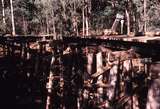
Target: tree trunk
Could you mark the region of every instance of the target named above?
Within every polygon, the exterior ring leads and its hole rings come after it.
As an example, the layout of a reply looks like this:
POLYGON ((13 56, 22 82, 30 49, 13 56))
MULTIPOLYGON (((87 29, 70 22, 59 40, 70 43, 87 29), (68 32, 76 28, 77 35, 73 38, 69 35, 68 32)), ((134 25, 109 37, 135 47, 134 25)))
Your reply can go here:
POLYGON ((88 13, 91 14, 92 4, 92 0, 88 0, 88 13))
POLYGON ((4 4, 4 0, 1 0, 2 4, 2 12, 3 20, 4 28, 6 26, 5 13, 4 4))
POLYGON ((137 29, 135 29, 139 27, 136 27, 136 22, 137 24, 136 20, 136 16, 134 12, 133 14, 133 32, 136 33, 137 33, 137 29))
POLYGON ((15 26, 14 19, 13 6, 13 2, 14 1, 10 0, 11 13, 12 25, 12 34, 14 37, 16 33, 15 32, 15 26))
POLYGON ((86 36, 89 36, 89 15, 88 15, 90 12, 91 11, 90 6, 90 0, 85 1, 87 2, 86 9, 85 7, 86 11, 85 9, 86 15, 86 20, 85 18, 86 28, 86 36))
POLYGON ((85 35, 85 19, 84 12, 85 10, 83 5, 82 12, 82 16, 83 28, 83 38, 85 35))
POLYGON ((88 17, 86 17, 85 21, 86 19, 86 36, 89 36, 89 28, 88 17))
POLYGON ((55 22, 54 18, 52 18, 53 24, 53 33, 54 37, 52 38, 57 39, 56 32, 55 22))
POLYGON ((63 16, 66 22, 67 18, 66 13, 66 9, 65 2, 67 1, 63 0, 65 1, 61 0, 59 1, 61 2, 63 9, 63 16))
POLYGON ((48 16, 46 13, 46 34, 49 34, 49 26, 48 19, 49 21, 48 16))
POLYGON ((91 18, 90 20, 91 16, 92 4, 92 0, 87 1, 89 2, 88 5, 88 15, 89 13, 88 17, 90 21, 89 20, 89 25, 91 28, 91 18))
POLYGON ((25 34, 26 36, 27 32, 27 28, 25 18, 23 14, 23 34, 25 34))
POLYGON ((148 31, 147 30, 147 26, 146 17, 147 17, 146 12, 146 8, 147 2, 148 1, 144 0, 144 32, 148 31))
POLYGON ((130 17, 127 9, 124 11, 126 12, 127 22, 127 35, 131 34, 130 33, 130 17))

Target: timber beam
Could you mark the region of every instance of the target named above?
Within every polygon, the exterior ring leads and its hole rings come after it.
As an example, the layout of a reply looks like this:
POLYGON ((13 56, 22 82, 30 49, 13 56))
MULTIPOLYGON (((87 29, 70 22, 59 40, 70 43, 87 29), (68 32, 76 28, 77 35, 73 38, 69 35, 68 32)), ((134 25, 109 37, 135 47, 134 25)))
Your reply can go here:
POLYGON ((92 46, 96 47, 102 45, 108 47, 106 48, 110 48, 114 50, 127 50, 132 48, 136 50, 135 51, 146 56, 153 57, 151 56, 155 56, 159 54, 160 54, 160 44, 158 43, 146 43, 135 41, 125 41, 118 38, 112 38, 108 39, 110 38, 105 39, 97 38, 89 38, 73 37, 63 37, 63 39, 59 41, 55 40, 54 39, 51 45, 52 48, 57 43, 59 42, 60 45, 68 46, 83 47, 92 46))

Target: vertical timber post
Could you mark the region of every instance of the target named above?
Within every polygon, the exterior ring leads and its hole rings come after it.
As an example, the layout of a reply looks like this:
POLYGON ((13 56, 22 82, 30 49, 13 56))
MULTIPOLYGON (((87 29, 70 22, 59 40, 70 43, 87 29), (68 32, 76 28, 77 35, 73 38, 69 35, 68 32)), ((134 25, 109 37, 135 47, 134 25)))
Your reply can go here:
MULTIPOLYGON (((46 103, 46 109, 51 109, 51 96, 50 96, 52 92, 53 88, 52 90, 53 82, 53 73, 51 69, 50 71, 48 79, 49 79, 49 80, 47 84, 46 83, 46 87, 48 92, 46 103)), ((56 57, 52 56, 50 67, 52 67, 52 66, 54 62, 55 58, 56 57)))
POLYGON ((90 76, 91 75, 93 71, 92 70, 93 58, 93 53, 88 53, 87 56, 87 72, 90 76))
MULTIPOLYGON (((98 52, 100 53, 97 53, 96 57, 97 63, 97 67, 96 65, 97 71, 98 73, 102 73, 103 71, 103 63, 102 56, 102 52, 98 52)), ((100 99, 97 101, 102 102, 103 102, 103 97, 102 99, 103 93, 103 87, 99 87, 97 90, 98 95, 98 99, 100 99)), ((103 82, 103 74, 102 74, 98 77, 97 84, 102 84, 103 82)))

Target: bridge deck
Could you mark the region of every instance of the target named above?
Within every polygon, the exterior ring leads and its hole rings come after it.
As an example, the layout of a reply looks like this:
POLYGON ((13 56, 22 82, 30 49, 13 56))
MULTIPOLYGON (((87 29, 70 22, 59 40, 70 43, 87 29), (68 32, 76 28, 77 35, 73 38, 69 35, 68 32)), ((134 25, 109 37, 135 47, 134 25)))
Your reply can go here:
MULTIPOLYGON (((92 38, 103 39, 112 40, 119 40, 129 42, 136 42, 151 43, 160 43, 160 36, 150 37, 144 36, 140 36, 132 37, 125 35, 114 35, 110 36, 93 36, 92 38)), ((85 37, 87 38, 91 38, 91 37, 85 37)))
MULTIPOLYGON (((88 36, 81 38, 83 37, 79 37, 77 38, 87 39, 91 39, 91 38, 95 39, 99 39, 104 40, 102 39, 107 40, 116 40, 128 42, 135 42, 150 43, 157 43, 155 44, 159 43, 160 45, 160 36, 151 37, 143 36, 130 37, 126 35, 113 35, 111 36, 88 36)), ((14 37, 0 37, 0 43, 4 42, 5 41, 22 42, 20 41, 25 42, 34 42, 38 40, 42 40, 42 37, 44 36, 28 36, 30 37, 22 36, 18 36, 14 37)), ((49 40, 52 40, 52 38, 49 38, 49 40)), ((75 36, 74 38, 76 38, 75 36)))
POLYGON ((139 42, 150 43, 155 41, 156 42, 160 43, 160 36, 152 37, 140 36, 142 37, 135 37, 127 38, 123 38, 124 41, 128 41, 139 42))

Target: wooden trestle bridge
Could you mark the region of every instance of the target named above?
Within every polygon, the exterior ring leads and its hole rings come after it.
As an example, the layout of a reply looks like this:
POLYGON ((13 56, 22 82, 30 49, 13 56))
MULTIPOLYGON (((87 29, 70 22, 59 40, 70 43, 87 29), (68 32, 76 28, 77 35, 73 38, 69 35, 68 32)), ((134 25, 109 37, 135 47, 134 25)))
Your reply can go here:
POLYGON ((129 37, 126 35, 121 35, 117 36, 103 36, 83 37, 85 38, 79 37, 65 37, 63 38, 63 42, 69 45, 86 46, 96 46, 103 45, 109 48, 120 50, 130 49, 131 48, 140 49, 139 53, 140 52, 145 53, 149 56, 151 52, 151 56, 152 55, 159 54, 160 52, 160 37, 148 37, 144 36, 134 37, 129 37), (149 50, 150 52, 148 52, 149 50))
MULTIPOLYGON (((40 49, 43 50, 45 46, 45 45, 50 43, 52 48, 52 42, 61 42, 61 44, 63 44, 75 46, 83 46, 81 47, 88 46, 94 46, 105 45, 106 47, 113 48, 119 50, 127 49, 132 48, 141 48, 141 52, 142 50, 145 54, 148 51, 147 55, 151 54, 149 53, 155 54, 159 54, 160 50, 160 37, 158 36, 154 37, 140 36, 134 37, 130 37, 126 35, 100 36, 95 36, 77 37, 64 37, 60 40, 53 40, 52 36, 25 36, 21 35, 23 36, 19 36, 11 37, 13 36, 2 37, 1 35, 0 40, 0 45, 4 47, 7 47, 2 51, 9 51, 7 52, 15 51, 11 49, 14 49, 25 50, 29 51, 26 49, 30 48, 30 44, 37 43, 40 45, 40 49)), ((53 45, 55 45, 54 43, 53 45)))
POLYGON ((64 37, 58 40, 54 40, 52 36, 16 36, 14 37, 10 36, 6 37, 0 36, 0 56, 10 56, 14 55, 18 52, 22 58, 28 59, 30 54, 32 54, 36 48, 36 52, 43 54, 46 52, 50 52, 51 61, 50 64, 50 69, 47 80, 46 89, 47 87, 46 104, 46 109, 59 109, 65 107, 65 109, 95 109, 95 105, 99 109, 110 106, 115 109, 125 109, 121 106, 130 106, 129 109, 144 109, 146 102, 147 96, 148 82, 152 79, 152 75, 149 71, 149 65, 160 60, 160 37, 147 37, 145 36, 129 37, 126 35, 117 35, 115 36, 106 36, 64 37), (139 54, 134 56, 131 54, 139 54), (52 50, 48 49, 49 46, 52 50), (139 101, 144 98, 145 100, 139 101), (142 91, 146 91, 144 94, 142 91), (75 93, 70 93, 73 91, 75 93), (143 93, 144 95, 140 95, 143 93), (36 47, 32 46, 35 45, 36 47))

